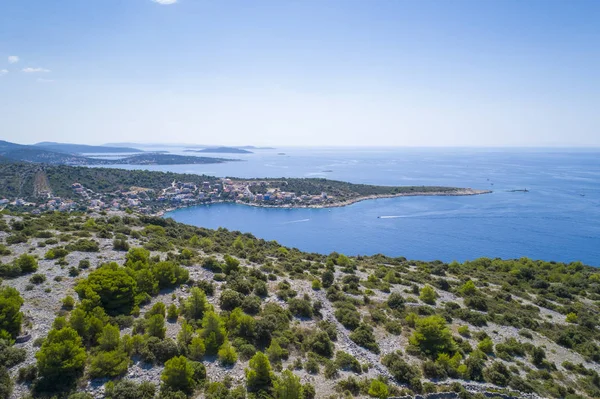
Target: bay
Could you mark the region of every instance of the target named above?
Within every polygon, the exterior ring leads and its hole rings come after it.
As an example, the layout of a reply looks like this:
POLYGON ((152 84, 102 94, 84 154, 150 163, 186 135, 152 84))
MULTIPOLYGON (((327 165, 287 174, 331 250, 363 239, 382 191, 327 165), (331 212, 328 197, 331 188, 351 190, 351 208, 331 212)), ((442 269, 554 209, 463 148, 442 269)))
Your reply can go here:
POLYGON ((345 207, 326 209, 286 209, 260 208, 234 204, 216 204, 175 210, 165 215, 181 222, 211 228, 223 227, 244 232, 306 251, 325 253, 336 251, 350 255, 379 253, 423 260, 462 261, 482 256, 509 258, 523 257, 568 262, 578 260, 591 265, 600 265, 600 151, 596 149, 511 149, 417 148, 280 148, 276 150, 257 150, 254 154, 230 156, 244 161, 220 164, 151 166, 142 168, 179 172, 241 177, 322 177, 359 183, 390 185, 442 185, 494 190, 492 194, 467 197, 406 197, 365 201, 345 207))

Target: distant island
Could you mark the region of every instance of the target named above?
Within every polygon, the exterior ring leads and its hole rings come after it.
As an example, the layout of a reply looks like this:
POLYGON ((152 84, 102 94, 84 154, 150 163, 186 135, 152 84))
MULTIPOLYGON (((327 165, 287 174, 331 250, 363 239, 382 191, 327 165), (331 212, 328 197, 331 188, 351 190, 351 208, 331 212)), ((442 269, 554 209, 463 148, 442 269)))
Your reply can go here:
POLYGON ((115 159, 98 158, 80 155, 80 151, 100 152, 106 154, 112 151, 112 147, 104 146, 91 146, 75 144, 47 143, 39 143, 35 145, 23 145, 0 140, 0 156, 12 162, 40 163, 56 165, 78 165, 82 166, 91 165, 170 165, 193 164, 208 164, 228 162, 239 160, 220 158, 176 155, 162 152, 146 152, 130 148, 120 147, 120 152, 136 152, 135 154, 115 159))
MULTIPOLYGON (((0 157, 0 200, 8 207, 44 210, 108 210, 131 209, 145 214, 160 215, 169 210, 181 207, 222 202, 232 202, 255 206, 289 208, 319 208, 344 206, 364 200, 405 196, 461 196, 485 194, 491 191, 466 188, 431 186, 384 186, 356 184, 339 181, 315 178, 246 179, 232 178, 218 178, 213 176, 147 171, 19 163, 0 157)), ((153 155, 143 154, 137 157, 153 155)), ((136 163, 143 162, 137 158, 136 163)))
POLYGON ((186 152, 205 153, 220 153, 243 154, 250 154, 254 153, 245 149, 244 149, 233 147, 216 147, 212 148, 206 148, 198 150, 190 149, 183 150, 186 152))
POLYGON ((33 145, 45 150, 77 154, 88 153, 140 153, 145 151, 131 147, 111 146, 103 145, 99 146, 52 142, 40 142, 33 145))

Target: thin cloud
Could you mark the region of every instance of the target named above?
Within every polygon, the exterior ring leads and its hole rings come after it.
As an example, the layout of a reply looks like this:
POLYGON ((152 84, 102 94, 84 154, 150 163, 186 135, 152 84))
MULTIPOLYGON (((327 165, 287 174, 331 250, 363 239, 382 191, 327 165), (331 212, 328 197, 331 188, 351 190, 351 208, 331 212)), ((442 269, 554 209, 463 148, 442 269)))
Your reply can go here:
POLYGON ((4 75, 8 74, 9 71, 5 69, 0 69, 0 76, 4 76, 4 75))
POLYGON ((163 5, 171 5, 177 3, 177 0, 151 0, 154 2, 163 5))
POLYGON ((8 56, 8 61, 11 65, 12 64, 19 62, 20 58, 17 56, 8 56))
POLYGON ((51 72, 50 70, 43 68, 35 68, 27 67, 29 68, 24 68, 22 71, 26 73, 46 73, 51 72))

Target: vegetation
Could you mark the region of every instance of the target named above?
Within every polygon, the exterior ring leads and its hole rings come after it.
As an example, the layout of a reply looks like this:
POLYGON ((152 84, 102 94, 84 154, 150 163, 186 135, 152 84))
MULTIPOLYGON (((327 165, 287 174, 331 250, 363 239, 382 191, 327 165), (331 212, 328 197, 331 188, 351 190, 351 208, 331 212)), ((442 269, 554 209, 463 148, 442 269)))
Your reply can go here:
POLYGON ((452 390, 465 397, 474 397, 456 380, 471 384, 485 383, 503 392, 532 392, 547 398, 600 397, 598 320, 600 295, 600 271, 576 262, 568 264, 523 260, 480 259, 463 263, 421 262, 378 255, 350 257, 337 253, 326 255, 305 253, 242 233, 185 226, 168 219, 127 214, 43 213, 39 215, 5 213, 0 218, 3 233, 0 296, 0 397, 14 389, 27 390, 36 398, 87 398, 76 391, 90 379, 105 385, 105 398, 181 398, 203 396, 209 398, 317 398, 323 385, 335 386, 336 396, 391 397, 452 390), (147 370, 162 366, 160 381, 144 382, 131 368, 147 370), (36 337, 34 345, 17 343, 35 326, 45 328, 48 336, 36 337), (242 373, 243 378, 229 379, 227 373, 242 373), (117 238, 119 251, 113 251, 117 238))

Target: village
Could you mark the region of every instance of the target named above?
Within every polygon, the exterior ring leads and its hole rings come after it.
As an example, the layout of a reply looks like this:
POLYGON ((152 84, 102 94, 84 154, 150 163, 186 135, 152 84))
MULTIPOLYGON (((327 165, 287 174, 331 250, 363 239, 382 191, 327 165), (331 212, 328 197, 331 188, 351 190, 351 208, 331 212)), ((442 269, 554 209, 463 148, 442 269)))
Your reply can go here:
POLYGON ((333 198, 324 192, 318 195, 297 194, 293 192, 283 191, 278 187, 270 187, 270 183, 265 181, 248 181, 225 178, 212 181, 206 181, 201 184, 190 182, 173 181, 170 186, 166 187, 159 191, 141 187, 131 187, 127 190, 120 190, 108 193, 95 192, 77 182, 71 184, 72 194, 71 198, 61 198, 48 192, 44 193, 44 201, 29 202, 19 198, 13 201, 6 199, 0 199, 0 210, 7 205, 19 207, 33 207, 32 212, 37 214, 48 211, 78 211, 129 210, 147 214, 153 214, 169 209, 194 205, 221 202, 234 202, 260 206, 317 206, 321 204, 333 202, 333 198))

